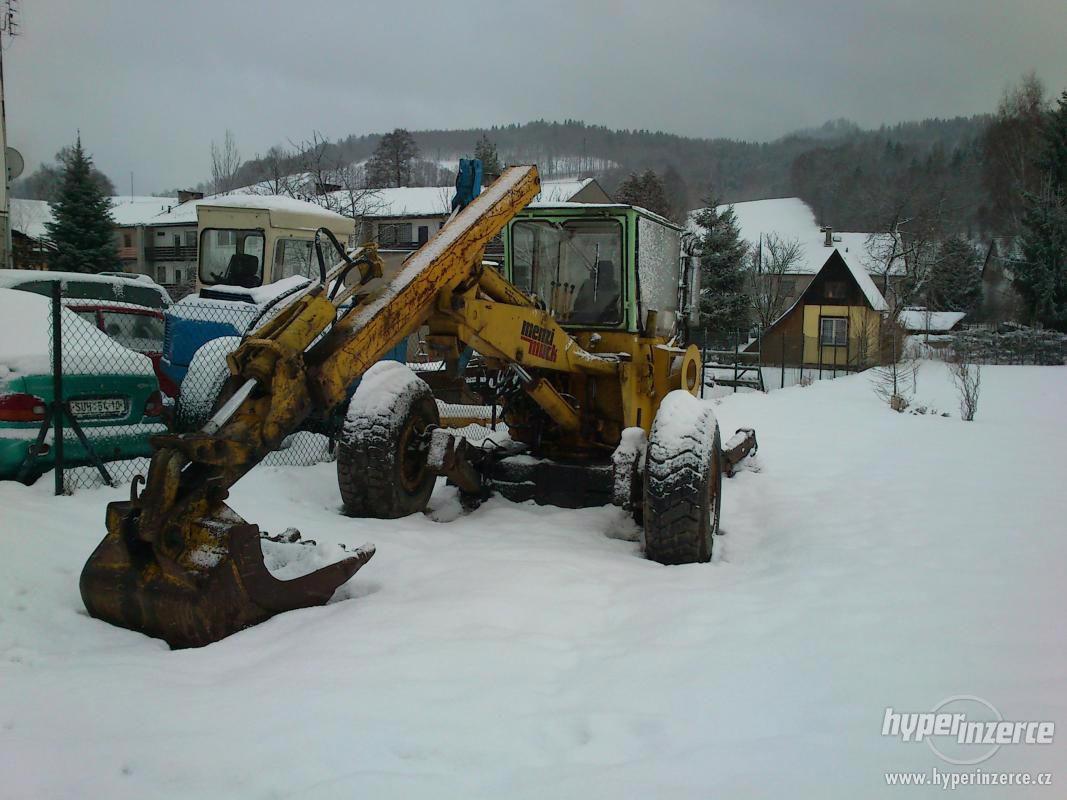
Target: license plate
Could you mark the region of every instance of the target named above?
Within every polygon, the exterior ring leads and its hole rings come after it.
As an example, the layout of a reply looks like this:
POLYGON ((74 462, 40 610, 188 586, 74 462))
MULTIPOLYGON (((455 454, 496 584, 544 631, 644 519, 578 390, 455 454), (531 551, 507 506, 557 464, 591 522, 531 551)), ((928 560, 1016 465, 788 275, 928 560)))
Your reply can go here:
POLYGON ((125 416, 126 404, 122 398, 105 398, 103 399, 91 399, 71 400, 69 404, 71 412, 77 417, 114 417, 125 416))

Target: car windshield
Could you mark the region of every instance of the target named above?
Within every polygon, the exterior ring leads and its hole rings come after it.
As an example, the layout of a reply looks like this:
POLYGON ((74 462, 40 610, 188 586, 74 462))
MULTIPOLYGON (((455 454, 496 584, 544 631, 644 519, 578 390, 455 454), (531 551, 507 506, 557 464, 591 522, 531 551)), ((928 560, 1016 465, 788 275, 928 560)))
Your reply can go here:
POLYGON ((208 229, 201 233, 199 275, 201 283, 208 285, 221 284, 246 288, 261 286, 263 274, 264 236, 263 230, 208 229))
POLYGON ((515 284, 540 299, 557 320, 564 324, 606 326, 619 324, 622 320, 622 226, 614 220, 573 220, 562 223, 538 220, 521 220, 512 226, 512 276, 515 284))
POLYGON ((130 349, 143 353, 161 352, 164 333, 164 323, 162 319, 153 315, 104 310, 100 313, 103 321, 103 329, 109 336, 130 349))

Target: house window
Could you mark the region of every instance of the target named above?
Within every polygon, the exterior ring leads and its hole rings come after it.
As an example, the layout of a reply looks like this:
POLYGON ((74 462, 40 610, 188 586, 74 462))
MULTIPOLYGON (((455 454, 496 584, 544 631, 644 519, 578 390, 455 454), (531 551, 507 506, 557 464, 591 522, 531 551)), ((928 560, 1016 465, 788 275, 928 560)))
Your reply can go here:
POLYGON ((197 243, 197 232, 191 230, 185 232, 185 247, 195 247, 197 243))
POLYGON ((847 294, 847 287, 845 281, 827 281, 824 286, 824 297, 827 299, 845 299, 847 294))
POLYGON ((422 245, 428 241, 429 235, 429 227, 424 225, 418 227, 418 244, 422 245))
POLYGON ((132 247, 132 237, 130 233, 123 233, 123 245, 126 249, 132 247))
POLYGON ((848 322, 847 318, 839 317, 822 317, 820 320, 820 346, 847 347, 848 341, 848 322))
POLYGON ((412 223, 379 223, 378 228, 378 242, 381 247, 393 247, 410 245, 412 240, 412 223))
POLYGON ((183 281, 183 273, 181 269, 175 269, 175 283, 180 285, 183 281))

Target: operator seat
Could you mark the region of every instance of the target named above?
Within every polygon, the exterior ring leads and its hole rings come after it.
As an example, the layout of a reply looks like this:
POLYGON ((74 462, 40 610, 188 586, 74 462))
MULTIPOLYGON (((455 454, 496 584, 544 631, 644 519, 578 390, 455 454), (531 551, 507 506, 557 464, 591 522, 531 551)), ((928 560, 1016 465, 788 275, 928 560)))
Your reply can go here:
POLYGON ((259 266, 259 259, 255 256, 250 254, 236 253, 231 256, 224 274, 224 278, 227 283, 245 288, 254 288, 260 285, 259 266))
POLYGON ((618 318, 619 288, 616 279, 616 268, 612 260, 599 260, 590 274, 579 289, 568 323, 589 324, 615 323, 618 318))

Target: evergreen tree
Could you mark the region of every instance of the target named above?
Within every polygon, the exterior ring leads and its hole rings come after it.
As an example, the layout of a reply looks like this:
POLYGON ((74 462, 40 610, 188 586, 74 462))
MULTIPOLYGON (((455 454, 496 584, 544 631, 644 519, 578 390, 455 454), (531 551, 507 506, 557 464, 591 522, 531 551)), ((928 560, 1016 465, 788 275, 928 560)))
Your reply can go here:
POLYGON ((619 187, 615 194, 617 202, 638 206, 652 212, 669 218, 672 212, 671 205, 667 198, 663 182, 653 170, 647 170, 639 176, 635 173, 631 173, 628 177, 619 187))
POLYGON ((750 303, 745 290, 744 264, 748 248, 742 238, 732 205, 719 212, 720 199, 713 197, 706 200, 706 207, 695 213, 694 220, 700 229, 698 248, 701 273, 700 316, 701 325, 707 329, 724 332, 744 329, 748 327, 750 303))
POLYGON ((503 169, 497 150, 496 145, 489 139, 487 135, 483 134, 475 145, 474 158, 481 160, 483 168, 483 173, 487 181, 491 177, 499 176, 503 169))
POLYGON ((411 133, 405 129, 398 128, 390 133, 383 135, 367 167, 368 183, 375 188, 407 186, 411 184, 413 165, 419 154, 419 149, 411 133))
POLYGON ((930 270, 925 287, 926 307, 932 311, 959 311, 970 312, 977 306, 981 298, 981 277, 977 261, 977 254, 973 246, 963 236, 952 236, 941 242, 936 260, 930 270))
POLYGON ((111 215, 110 201, 93 177, 92 159, 83 150, 79 135, 64 163, 63 179, 58 198, 52 207, 54 221, 46 224, 47 234, 57 250, 51 258, 51 268, 60 271, 95 273, 117 268, 118 260, 113 219, 111 215))
POLYGON ((1035 161, 1040 173, 1041 190, 1026 195, 1026 209, 1023 219, 1022 260, 1013 265, 1016 287, 1027 302, 1035 319, 1043 324, 1062 330, 1067 330, 1067 90, 1059 98, 1057 106, 1048 116, 1043 132, 1043 149, 1035 161))

